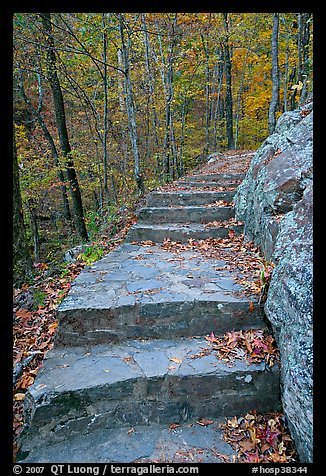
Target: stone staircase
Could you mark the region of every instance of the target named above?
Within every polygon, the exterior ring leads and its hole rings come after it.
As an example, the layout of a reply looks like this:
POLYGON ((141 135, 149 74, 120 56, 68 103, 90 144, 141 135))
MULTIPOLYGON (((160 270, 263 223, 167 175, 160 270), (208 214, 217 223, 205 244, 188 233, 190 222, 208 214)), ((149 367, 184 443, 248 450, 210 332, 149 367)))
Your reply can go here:
POLYGON ((44 365, 24 399, 29 426, 23 433, 17 460, 25 463, 104 462, 224 462, 230 460, 235 451, 223 439, 223 433, 219 426, 224 417, 239 415, 255 409, 260 413, 280 409, 278 365, 268 368, 263 363, 250 365, 245 361, 238 360, 231 367, 218 359, 204 336, 212 332, 216 335, 235 330, 266 327, 255 296, 244 296, 241 285, 235 283, 235 275, 223 260, 205 259, 194 251, 184 251, 176 254, 159 246, 165 238, 185 242, 190 238, 226 237, 230 228, 241 233, 241 225, 228 225, 234 214, 233 206, 214 206, 219 200, 231 202, 235 188, 243 177, 238 174, 213 174, 188 177, 181 180, 177 191, 150 193, 147 198, 147 206, 139 211, 139 220, 131 229, 124 244, 81 272, 59 309, 59 328, 54 347, 45 358, 44 365), (205 227, 211 221, 222 222, 221 226, 205 227), (203 418, 212 421, 209 426, 199 424, 203 418))
MULTIPOLYGON (((151 192, 147 198, 147 206, 140 210, 137 224, 133 226, 126 241, 138 241, 151 240, 160 244, 166 237, 174 241, 186 242, 190 238, 197 240, 211 238, 224 238, 228 236, 228 227, 223 223, 234 217, 234 208, 230 206, 212 206, 215 202, 222 201, 231 202, 237 187, 243 178, 245 174, 209 174, 204 175, 200 174, 186 177, 178 182, 180 188, 179 192, 151 192), (221 221, 220 226, 208 227, 204 225, 214 221, 221 221)), ((236 225, 232 227, 238 234, 243 231, 243 225, 236 225)))

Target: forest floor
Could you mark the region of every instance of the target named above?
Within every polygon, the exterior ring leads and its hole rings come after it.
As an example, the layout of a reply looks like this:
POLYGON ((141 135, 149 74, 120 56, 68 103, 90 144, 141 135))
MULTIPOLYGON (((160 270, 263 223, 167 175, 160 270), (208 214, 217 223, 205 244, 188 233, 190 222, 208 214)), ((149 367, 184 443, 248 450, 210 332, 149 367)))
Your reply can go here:
MULTIPOLYGON (((13 314, 14 352, 13 394, 14 408, 14 458, 16 453, 17 439, 24 425, 23 403, 27 390, 33 383, 47 353, 52 347, 58 324, 56 313, 56 309, 68 293, 72 283, 88 263, 82 254, 75 262, 67 264, 61 272, 53 275, 48 272, 49 266, 43 263, 37 263, 37 274, 33 283, 14 290, 13 314)), ((296 461, 295 449, 288 432, 284 415, 280 413, 261 415, 253 412, 227 420, 222 426, 224 430, 224 440, 232 445, 237 452, 237 458, 229 461, 234 462, 276 462, 287 463, 296 461)), ((216 247, 216 240, 209 239, 196 242, 190 239, 186 245, 168 240, 162 245, 163 249, 177 253, 190 251, 200 253, 204 256, 222 259, 233 254, 235 261, 229 260, 229 266, 241 267, 245 274, 241 283, 249 293, 262 297, 272 272, 273 264, 262 261, 254 244, 245 240, 243 235, 237 236, 230 230, 228 237, 218 241, 222 246, 216 247), (262 282, 260 272, 263 263, 266 281, 262 282)), ((248 358, 264 358, 272 365, 278 357, 273 336, 257 336, 255 332, 239 331, 216 337, 212 334, 207 336, 207 341, 214 345, 219 357, 230 362, 235 354, 248 354, 248 358), (260 350, 252 353, 253 343, 260 342, 260 350)), ((253 156, 253 151, 228 151, 209 163, 199 166, 187 175, 226 173, 243 173, 247 171, 253 156)), ((119 232, 110 237, 104 235, 93 245, 101 245, 106 255, 123 243, 129 230, 136 220, 135 215, 130 214, 128 220, 121 221, 119 232)), ((184 189, 176 181, 159 188, 160 191, 171 191, 184 189)), ((192 462, 194 456, 182 454, 183 462, 192 462)), ((214 421, 206 420, 197 423, 205 427, 212 425, 214 421)))

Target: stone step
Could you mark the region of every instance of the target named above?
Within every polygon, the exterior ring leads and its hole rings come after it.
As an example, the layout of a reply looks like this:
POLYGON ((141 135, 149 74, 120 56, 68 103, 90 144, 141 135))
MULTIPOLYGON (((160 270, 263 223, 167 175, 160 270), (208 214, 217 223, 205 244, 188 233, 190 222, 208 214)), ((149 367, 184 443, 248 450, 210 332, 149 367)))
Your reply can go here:
POLYGON ((180 206, 188 206, 186 205, 198 206, 213 203, 220 200, 224 200, 228 202, 232 202, 235 192, 236 191, 224 191, 220 192, 208 191, 189 191, 169 192, 165 192, 153 191, 147 195, 147 201, 146 203, 148 207, 154 207, 171 206, 175 205, 180 206))
POLYGON ((264 326, 264 320, 257 304, 258 296, 245 296, 243 286, 237 283, 235 279, 243 277, 239 271, 237 274, 229 272, 226 261, 214 259, 204 259, 199 252, 193 251, 181 252, 177 255, 158 246, 124 244, 91 266, 84 268, 73 284, 68 295, 58 308, 59 326, 55 345, 85 345, 121 341, 132 338, 171 338, 192 335, 202 335, 212 331, 219 333, 230 330, 264 326), (250 301, 255 304, 256 308, 250 312, 250 301))
POLYGON ((47 354, 43 366, 25 397, 25 404, 33 418, 29 429, 22 438, 21 452, 26 454, 30 448, 42 447, 46 441, 48 445, 96 430, 154 423, 165 424, 190 422, 203 418, 214 418, 244 413, 254 409, 258 412, 268 412, 280 409, 279 384, 279 369, 277 363, 270 369, 263 363, 248 364, 246 360, 236 360, 231 367, 221 360, 205 338, 186 338, 174 340, 131 340, 123 344, 110 346, 104 345, 85 347, 54 348, 47 354))
POLYGON ((198 180, 186 181, 182 179, 183 180, 181 180, 177 182, 179 187, 186 188, 205 188, 209 189, 210 188, 214 189, 221 188, 234 188, 238 187, 241 182, 241 180, 226 180, 217 182, 211 181, 200 181, 198 180))
POLYGON ((220 221, 224 221, 234 217, 235 211, 233 207, 224 206, 216 207, 192 206, 185 206, 181 207, 148 207, 140 209, 138 213, 138 223, 154 223, 158 224, 163 223, 207 223, 215 220, 220 221))
MULTIPOLYGON (((224 226, 220 226, 208 227, 200 223, 192 223, 191 225, 170 223, 158 224, 153 224, 137 223, 131 227, 126 238, 127 242, 151 240, 156 243, 161 243, 166 239, 170 239, 173 241, 178 241, 185 243, 191 238, 198 240, 212 238, 226 238, 229 232, 229 228, 224 226)), ((234 230, 238 234, 243 233, 243 225, 234 225, 229 227, 234 230)))
POLYGON ((236 173, 232 174, 196 174, 182 177, 180 181, 187 182, 201 181, 210 182, 215 182, 223 184, 226 182, 233 183, 237 183, 245 178, 246 173, 236 173))
POLYGON ((21 460, 17 462, 30 463, 140 463, 150 462, 163 463, 222 463, 231 461, 237 454, 223 438, 223 430, 219 427, 225 423, 225 417, 212 420, 212 424, 205 426, 195 422, 182 424, 173 429, 166 425, 159 424, 143 425, 136 425, 132 427, 104 428, 85 434, 77 434, 67 440, 35 448, 27 447, 32 449, 27 456, 21 453, 21 460))

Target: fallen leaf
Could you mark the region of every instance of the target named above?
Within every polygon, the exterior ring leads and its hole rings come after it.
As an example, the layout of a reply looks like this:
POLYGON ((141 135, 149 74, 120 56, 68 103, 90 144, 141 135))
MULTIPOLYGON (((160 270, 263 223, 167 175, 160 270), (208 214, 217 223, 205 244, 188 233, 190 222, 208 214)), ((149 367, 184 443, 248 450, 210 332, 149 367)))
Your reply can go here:
POLYGON ((199 424, 197 425, 206 426, 210 425, 215 422, 212 420, 202 418, 200 419, 195 423, 199 424))
POLYGON ((176 423, 172 423, 169 427, 169 431, 172 431, 179 427, 180 427, 180 425, 176 423))
POLYGON ((234 238, 235 234, 235 231, 233 229, 229 229, 228 232, 229 239, 230 237, 231 239, 234 238))
POLYGON ((180 358, 175 357, 171 357, 169 360, 179 364, 183 362, 182 361, 180 358))
POLYGON ((34 381, 35 377, 28 375, 25 375, 20 383, 20 388, 25 389, 32 385, 34 381))
POLYGON ((20 401, 24 399, 25 397, 25 393, 17 393, 14 395, 14 399, 18 401, 20 401))
POLYGON ((205 336, 205 339, 210 342, 219 342, 219 339, 215 337, 214 333, 212 331, 211 334, 209 336, 205 336))
POLYGON ((255 449, 256 443, 251 441, 249 440, 251 439, 247 439, 240 441, 239 444, 242 450, 245 451, 253 451, 251 450, 255 449))

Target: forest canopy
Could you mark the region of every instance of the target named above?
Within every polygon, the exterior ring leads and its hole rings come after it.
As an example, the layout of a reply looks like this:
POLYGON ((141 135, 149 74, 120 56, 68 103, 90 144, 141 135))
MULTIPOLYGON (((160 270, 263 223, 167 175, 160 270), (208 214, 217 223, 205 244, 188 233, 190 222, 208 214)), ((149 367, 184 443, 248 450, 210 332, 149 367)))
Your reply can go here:
POLYGON ((14 153, 14 270, 16 282, 28 278, 32 263, 49 262, 64 249, 95 239, 99 232, 115 228, 118 218, 126 215, 144 193, 179 177, 202 161, 211 153, 228 149, 256 149, 274 128, 277 117, 304 102, 312 90, 313 15, 309 13, 15 13, 13 17, 14 153))

